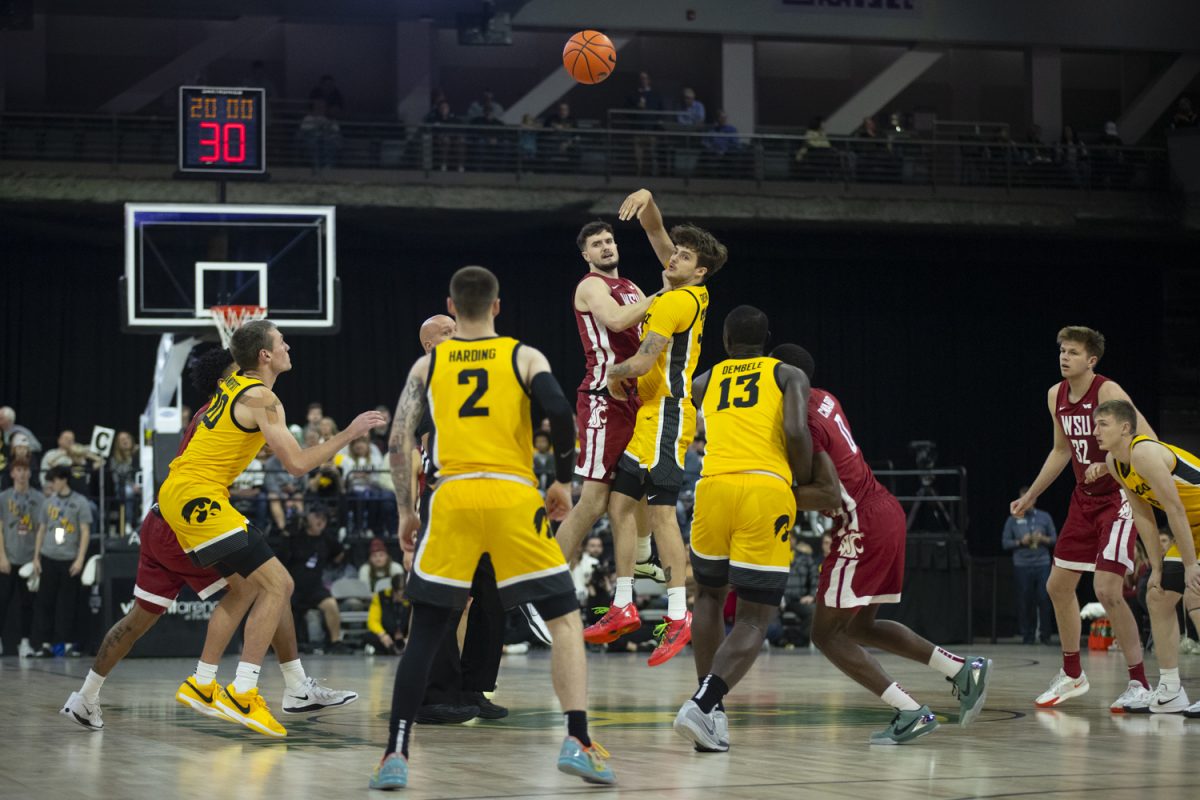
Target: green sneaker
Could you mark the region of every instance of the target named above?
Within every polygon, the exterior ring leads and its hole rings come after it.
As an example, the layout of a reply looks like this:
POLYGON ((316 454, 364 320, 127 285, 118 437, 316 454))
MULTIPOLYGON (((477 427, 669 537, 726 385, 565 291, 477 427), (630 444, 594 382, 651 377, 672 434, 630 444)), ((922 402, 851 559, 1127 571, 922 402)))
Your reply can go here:
POLYGON ((897 711, 890 724, 885 730, 872 733, 870 737, 870 745, 892 745, 905 744, 933 732, 939 726, 936 717, 927 705, 922 705, 919 709, 897 711))
POLYGON ((960 701, 959 726, 966 726, 973 722, 983 710, 987 692, 987 685, 993 665, 992 659, 980 657, 969 657, 954 678, 948 678, 953 684, 952 692, 960 701))

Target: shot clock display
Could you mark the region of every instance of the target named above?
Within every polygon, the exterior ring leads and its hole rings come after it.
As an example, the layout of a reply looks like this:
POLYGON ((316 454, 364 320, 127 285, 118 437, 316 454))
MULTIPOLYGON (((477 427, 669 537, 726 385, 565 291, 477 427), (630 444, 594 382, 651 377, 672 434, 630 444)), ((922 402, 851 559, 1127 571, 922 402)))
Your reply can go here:
POLYGON ((265 91, 260 88, 237 88, 182 86, 179 91, 179 171, 190 173, 263 173, 265 169, 265 91))

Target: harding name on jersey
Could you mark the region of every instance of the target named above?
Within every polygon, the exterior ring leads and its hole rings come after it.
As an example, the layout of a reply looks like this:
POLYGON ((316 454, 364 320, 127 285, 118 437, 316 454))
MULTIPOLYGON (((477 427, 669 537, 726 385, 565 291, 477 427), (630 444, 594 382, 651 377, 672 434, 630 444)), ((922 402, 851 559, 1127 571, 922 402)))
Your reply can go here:
POLYGON ((450 352, 448 358, 451 363, 470 362, 476 362, 495 359, 497 352, 495 348, 488 348, 486 349, 473 349, 455 350, 450 352))

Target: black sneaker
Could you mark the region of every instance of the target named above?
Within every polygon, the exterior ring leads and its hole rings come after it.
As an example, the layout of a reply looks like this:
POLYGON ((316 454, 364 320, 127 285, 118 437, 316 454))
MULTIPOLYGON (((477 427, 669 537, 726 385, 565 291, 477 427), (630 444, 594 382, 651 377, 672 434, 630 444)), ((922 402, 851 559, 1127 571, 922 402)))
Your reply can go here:
POLYGON ((479 707, 479 717, 483 719, 501 719, 507 716, 509 712, 507 708, 494 703, 490 700, 481 692, 469 692, 464 694, 465 700, 479 707))
POLYGON ((341 639, 331 642, 323 649, 326 654, 348 654, 353 652, 353 648, 341 639))
POLYGON ((419 707, 415 722, 422 724, 456 724, 463 723, 480 716, 480 708, 476 705, 442 704, 435 704, 419 707))

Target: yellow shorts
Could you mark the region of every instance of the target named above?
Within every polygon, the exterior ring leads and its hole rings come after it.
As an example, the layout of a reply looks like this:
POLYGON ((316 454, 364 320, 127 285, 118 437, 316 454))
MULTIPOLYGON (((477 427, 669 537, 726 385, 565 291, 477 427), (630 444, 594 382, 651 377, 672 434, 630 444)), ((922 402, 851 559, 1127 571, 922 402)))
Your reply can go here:
POLYGON ((734 473, 702 478, 697 484, 691 538, 691 561, 696 579, 701 584, 719 587, 730 584, 756 602, 771 602, 758 599, 778 594, 773 601, 777 604, 787 583, 792 557, 789 535, 796 515, 795 498, 789 485, 781 478, 773 475, 753 473, 734 473))
POLYGON ((490 554, 501 601, 506 608, 566 595, 574 598, 574 588, 565 559, 550 528, 544 502, 537 490, 519 479, 457 476, 441 480, 430 498, 428 515, 414 558, 413 570, 406 588, 406 595, 411 601, 452 608, 464 608, 478 562, 484 553, 490 554))
POLYGON ((645 474, 650 484, 664 491, 677 493, 682 483, 685 454, 695 435, 697 410, 690 400, 667 397, 644 405, 638 411, 632 438, 618 467, 628 472, 645 474))
POLYGON ((249 542, 249 522, 232 504, 227 488, 218 484, 192 480, 185 477, 168 477, 159 490, 158 505, 163 518, 174 532, 181 547, 197 564, 209 566, 231 554, 245 548, 249 542))

